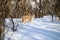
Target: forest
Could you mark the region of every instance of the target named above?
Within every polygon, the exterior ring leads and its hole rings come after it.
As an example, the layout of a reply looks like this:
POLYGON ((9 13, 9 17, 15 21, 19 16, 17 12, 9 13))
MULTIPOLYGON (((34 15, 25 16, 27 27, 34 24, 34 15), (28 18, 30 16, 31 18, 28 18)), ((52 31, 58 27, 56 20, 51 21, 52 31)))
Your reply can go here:
POLYGON ((60 0, 0 0, 0 16, 1 20, 3 18, 11 18, 9 17, 17 18, 21 18, 23 15, 28 14, 35 14, 35 17, 38 18, 39 18, 45 15, 55 15, 59 17, 60 19, 60 0))
MULTIPOLYGON (((32 14, 30 15, 35 14, 35 18, 40 18, 46 15, 51 15, 52 16, 52 20, 53 22, 53 17, 54 15, 58 17, 60 21, 60 0, 0 0, 0 30, 1 28, 0 32, 0 36, 1 36, 1 32, 4 32, 4 27, 2 31, 1 27, 4 26, 5 26, 5 18, 11 18, 12 21, 13 22, 12 18, 13 19, 14 18, 20 18, 25 15, 32 14)), ((13 23, 13 24, 14 24, 15 23, 13 23)))

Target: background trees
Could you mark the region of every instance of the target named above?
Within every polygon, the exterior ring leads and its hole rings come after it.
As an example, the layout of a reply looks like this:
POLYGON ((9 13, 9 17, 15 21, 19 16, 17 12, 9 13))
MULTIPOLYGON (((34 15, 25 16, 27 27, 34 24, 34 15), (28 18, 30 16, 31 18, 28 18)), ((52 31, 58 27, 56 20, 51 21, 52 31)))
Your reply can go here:
POLYGON ((45 15, 52 15, 52 18, 54 14, 55 15, 59 17, 60 19, 60 1, 58 0, 0 0, 0 21, 1 19, 0 23, 2 23, 2 20, 5 18, 11 18, 9 17, 17 18, 21 18, 23 15, 28 14, 35 14, 36 18, 39 17, 41 17, 45 15))
MULTIPOLYGON (((49 15, 55 14, 53 15, 58 14, 56 15, 60 14, 56 11, 58 10, 58 12, 60 8, 59 5, 60 7, 59 3, 60 4, 59 0, 0 0, 0 16, 1 14, 6 15, 7 19, 8 18, 11 16, 13 16, 15 18, 19 18, 20 17, 21 18, 27 11, 27 13, 30 12, 30 14, 35 14, 37 18, 38 17, 43 17, 41 16, 46 15, 51 14, 49 15), (54 12, 53 13, 53 11, 54 11, 54 12)), ((1 15, 1 17, 2 17, 2 16, 1 15)))

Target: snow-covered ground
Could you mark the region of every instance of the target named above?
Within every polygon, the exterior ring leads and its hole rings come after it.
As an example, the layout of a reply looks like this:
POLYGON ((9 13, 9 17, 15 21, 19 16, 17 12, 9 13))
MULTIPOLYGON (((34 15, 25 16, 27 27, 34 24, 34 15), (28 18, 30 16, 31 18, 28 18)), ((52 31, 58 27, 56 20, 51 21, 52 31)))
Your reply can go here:
POLYGON ((13 19, 14 21, 15 26, 17 27, 17 31, 15 31, 13 32, 11 28, 12 28, 12 23, 10 19, 11 18, 9 18, 5 20, 6 28, 8 30, 6 34, 5 35, 5 40, 60 40, 60 20, 59 22, 57 17, 57 21, 55 17, 54 18, 54 22, 51 21, 51 16, 49 15, 47 16, 42 17, 44 18, 35 18, 33 22, 33 23, 28 22, 25 24, 21 24, 21 19, 17 18, 19 19, 13 19))

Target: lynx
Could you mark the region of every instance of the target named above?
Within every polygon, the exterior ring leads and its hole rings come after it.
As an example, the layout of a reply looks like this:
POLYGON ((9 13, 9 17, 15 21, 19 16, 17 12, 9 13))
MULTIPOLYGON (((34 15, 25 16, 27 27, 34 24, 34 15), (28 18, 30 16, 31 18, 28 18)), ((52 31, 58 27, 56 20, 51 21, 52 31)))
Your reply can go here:
POLYGON ((36 15, 24 15, 22 18, 22 23, 24 24, 28 21, 32 23, 35 16, 36 15))

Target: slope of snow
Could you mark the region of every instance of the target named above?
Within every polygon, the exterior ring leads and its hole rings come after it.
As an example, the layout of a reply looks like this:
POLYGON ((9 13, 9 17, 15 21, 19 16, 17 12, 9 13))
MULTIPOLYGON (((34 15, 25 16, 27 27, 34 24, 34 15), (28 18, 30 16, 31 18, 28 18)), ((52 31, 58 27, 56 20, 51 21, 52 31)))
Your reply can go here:
MULTIPOLYGON (((43 16, 41 19, 44 21, 50 21, 51 23, 52 19, 52 16, 50 15, 46 15, 48 16, 43 16)), ((53 21, 58 21, 58 17, 54 15, 53 17, 53 21)))
POLYGON ((53 22, 52 23, 50 18, 49 20, 50 16, 46 17, 48 16, 44 16, 43 18, 35 18, 33 22, 33 23, 28 22, 25 24, 21 24, 21 19, 18 18, 14 19, 13 19, 15 27, 17 27, 17 31, 15 31, 13 32, 11 28, 13 27, 12 24, 11 19, 10 21, 10 17, 9 19, 5 19, 6 29, 8 30, 6 34, 5 35, 5 39, 3 40, 60 40, 60 22, 57 20, 56 20, 53 22))

